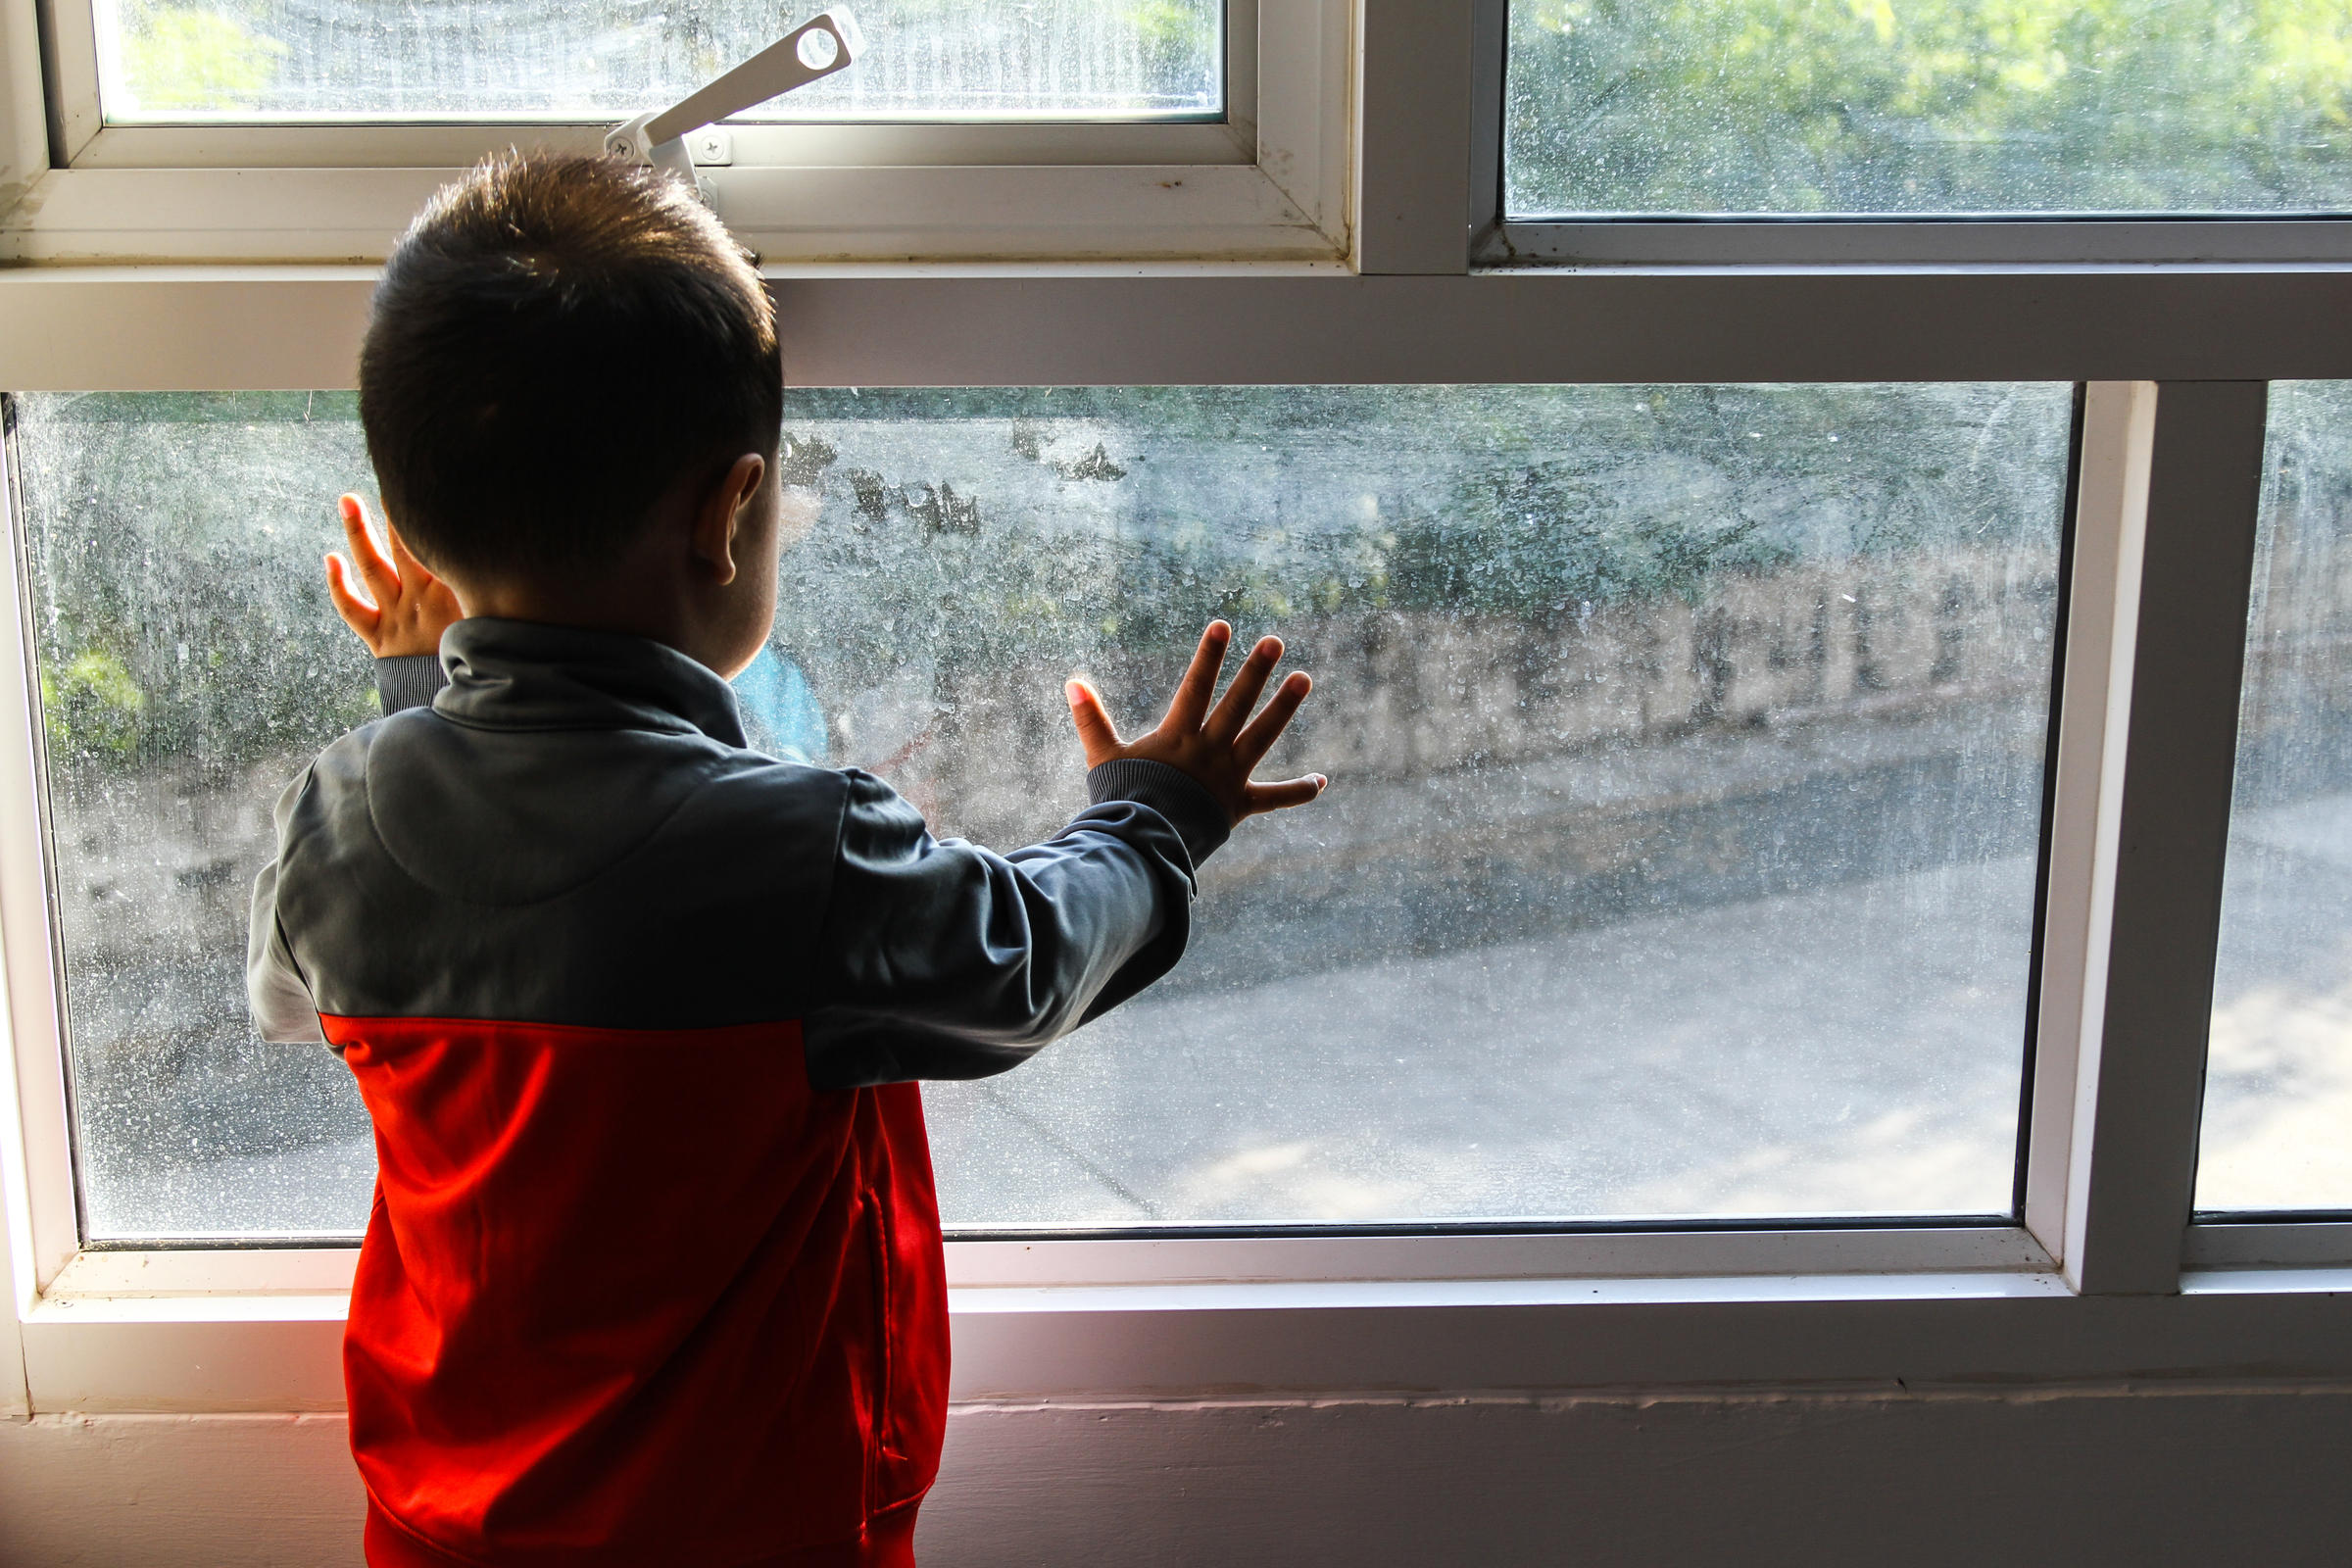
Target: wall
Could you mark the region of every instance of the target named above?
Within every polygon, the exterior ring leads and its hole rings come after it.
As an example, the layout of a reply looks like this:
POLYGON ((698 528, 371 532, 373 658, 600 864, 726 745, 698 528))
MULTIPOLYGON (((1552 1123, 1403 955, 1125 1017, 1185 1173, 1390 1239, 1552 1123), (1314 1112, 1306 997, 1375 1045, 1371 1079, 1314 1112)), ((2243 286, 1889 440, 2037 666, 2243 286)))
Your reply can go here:
MULTIPOLYGON (((1954 1565, 2034 1558, 2060 1564, 2341 1564, 2352 1537, 2352 1387, 1721 1395, 1433 1402, 1393 1400, 962 1408, 952 1421, 947 1472, 926 1512, 918 1548, 926 1568, 1112 1562, 1143 1568, 1257 1563, 1432 1564, 1954 1565)), ((335 1417, 65 1417, 0 1422, 0 1565, 200 1568, 357 1565, 358 1492, 335 1417)))

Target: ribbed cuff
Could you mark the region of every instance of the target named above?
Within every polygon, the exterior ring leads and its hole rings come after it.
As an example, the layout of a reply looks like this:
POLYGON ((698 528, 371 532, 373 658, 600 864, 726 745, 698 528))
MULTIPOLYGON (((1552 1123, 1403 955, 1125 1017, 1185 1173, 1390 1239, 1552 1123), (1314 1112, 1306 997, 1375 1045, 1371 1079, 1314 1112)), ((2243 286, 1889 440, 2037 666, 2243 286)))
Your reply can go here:
POLYGON ((1151 808, 1169 821, 1182 840, 1196 867, 1228 839, 1233 825, 1225 810, 1203 785, 1174 765, 1146 760, 1123 759, 1107 761, 1091 769, 1088 775, 1090 804, 1099 805, 1114 801, 1131 801, 1151 808))
POLYGON ((387 715, 410 708, 429 706, 448 679, 437 655, 414 655, 379 659, 375 661, 377 682, 382 710, 387 715))

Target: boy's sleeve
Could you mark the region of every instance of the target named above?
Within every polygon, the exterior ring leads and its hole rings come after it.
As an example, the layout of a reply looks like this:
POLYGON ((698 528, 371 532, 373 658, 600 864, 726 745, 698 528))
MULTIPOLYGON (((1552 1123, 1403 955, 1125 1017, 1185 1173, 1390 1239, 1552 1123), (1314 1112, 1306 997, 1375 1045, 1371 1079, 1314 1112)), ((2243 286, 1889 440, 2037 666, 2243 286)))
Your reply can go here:
POLYGON ((275 808, 278 852, 257 876, 249 914, 248 998, 254 1023, 263 1040, 283 1044, 326 1044, 315 1003, 295 963, 278 919, 276 900, 277 872, 283 851, 286 825, 297 801, 312 780, 308 769, 282 792, 275 808))
POLYGON ((1173 967, 1185 949, 1197 866, 1230 831, 1221 807, 1191 777, 1162 763, 1106 763, 1089 776, 1092 805, 1052 840, 1002 856, 956 839, 934 840, 917 811, 881 781, 853 769, 818 955, 822 1003, 802 1021, 810 1080, 820 1090, 927 1078, 969 1079, 1005 1071, 1044 1045, 1133 996, 1173 967))
POLYGON ((382 713, 388 715, 409 708, 428 706, 449 679, 436 654, 380 658, 374 661, 382 713))

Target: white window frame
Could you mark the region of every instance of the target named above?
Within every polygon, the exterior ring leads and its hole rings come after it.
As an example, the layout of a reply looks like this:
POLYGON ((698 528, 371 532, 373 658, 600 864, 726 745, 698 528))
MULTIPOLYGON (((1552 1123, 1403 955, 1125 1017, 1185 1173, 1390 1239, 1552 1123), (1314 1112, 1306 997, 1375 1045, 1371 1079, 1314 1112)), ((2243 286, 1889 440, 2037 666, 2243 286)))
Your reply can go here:
MULTIPOLYGON (((1409 1236, 1287 1236, 956 1242, 950 1251, 957 1397, 1498 1390, 2213 1375, 2352 1376, 2352 1223, 2193 1223, 2189 1205, 2268 379, 2352 376, 2352 269, 2278 257, 2221 265, 1996 264, 1663 266, 1473 271, 1469 259, 1494 159, 1479 111, 1486 0, 1363 0, 1347 15, 1346 113, 1315 130, 1343 181, 1341 266, 1206 249, 1190 257, 1052 250, 1068 225, 1029 235, 1031 261, 773 262, 791 379, 805 385, 2059 379, 2085 382, 2021 1222, 2011 1224, 1409 1236)), ((35 757, 21 608, 0 636, 0 956, 7 989, 0 1166, 24 1406, 41 1410, 318 1409, 341 1404, 338 1345, 353 1253, 344 1248, 85 1251, 79 1239, 35 757)), ((203 248, 158 267, 60 266, 0 271, 0 380, 10 391, 348 387, 373 271, 368 265, 201 265, 203 248)), ((0 121, 0 156, 30 169, 23 98, 0 121)), ((24 82, 23 31, 0 26, 0 80, 24 82)), ((13 550, 0 559, 0 594, 23 606, 13 550)))
MULTIPOLYGON (((1349 0, 1228 0, 1228 118, 1222 122, 749 124, 733 128, 733 163, 707 170, 715 208, 754 249, 771 261, 1072 258, 1218 259, 1335 266, 1346 257, 1344 132, 1353 11, 1349 0)), ((481 156, 519 142, 596 151, 609 124, 521 120, 411 123, 105 125, 100 115, 96 41, 88 0, 7 0, 13 51, 36 53, 34 3, 49 7, 48 79, 55 84, 42 166, 0 229, 0 263, 380 261, 426 194, 481 156)))
POLYGON ((1535 217, 1510 214, 1503 199, 1501 140, 1502 85, 1507 66, 1507 0, 1472 0, 1482 156, 1473 179, 1473 254, 1480 267, 1817 266, 2326 263, 2352 261, 2352 219, 2327 216, 2218 215, 2139 220, 2079 216, 1976 214, 1939 217, 1697 215, 1535 217))

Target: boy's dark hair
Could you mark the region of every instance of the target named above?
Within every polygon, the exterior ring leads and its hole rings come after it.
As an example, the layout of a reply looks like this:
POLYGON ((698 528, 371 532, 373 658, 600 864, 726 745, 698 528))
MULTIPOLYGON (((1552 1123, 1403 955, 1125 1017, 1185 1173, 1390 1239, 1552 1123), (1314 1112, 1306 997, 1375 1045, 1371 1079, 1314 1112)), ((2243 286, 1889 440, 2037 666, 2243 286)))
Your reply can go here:
POLYGON ((781 424, 781 368, 771 303, 750 257, 680 178, 602 158, 514 154, 488 160, 432 198, 388 258, 360 359, 360 407, 368 447, 387 512, 418 558, 435 570, 482 576, 592 576, 631 542, 661 495, 683 474, 750 451, 775 453, 781 424))

